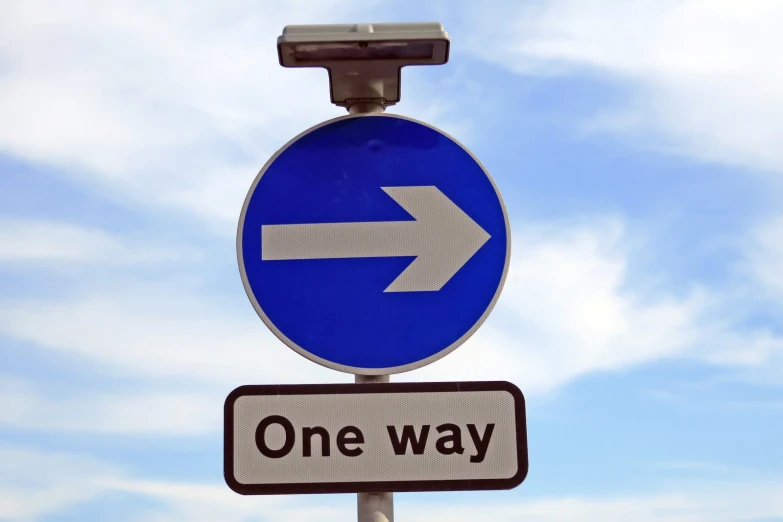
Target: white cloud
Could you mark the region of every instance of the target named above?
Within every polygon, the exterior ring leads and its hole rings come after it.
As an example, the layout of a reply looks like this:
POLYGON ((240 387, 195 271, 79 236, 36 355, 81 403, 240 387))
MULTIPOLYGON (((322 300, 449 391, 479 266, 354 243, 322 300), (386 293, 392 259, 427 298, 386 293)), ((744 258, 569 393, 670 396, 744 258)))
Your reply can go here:
POLYGON ((778 171, 783 170, 783 150, 779 145, 779 136, 783 134, 783 62, 779 58, 779 49, 783 47, 783 37, 778 23, 783 17, 783 4, 775 0, 740 2, 733 0, 644 0, 633 2, 621 0, 554 0, 547 2, 524 3, 515 7, 497 5, 468 11, 474 26, 473 46, 479 55, 523 74, 600 74, 631 88, 628 106, 611 108, 595 117, 594 127, 625 133, 642 134, 647 144, 652 136, 658 136, 660 145, 704 159, 778 171), (500 26, 496 21, 500 19, 508 21, 500 26))
POLYGON ((747 256, 746 263, 751 276, 758 282, 763 290, 783 298, 783 216, 776 216, 757 225, 751 232, 748 243, 745 247, 747 256))
MULTIPOLYGON (((699 324, 704 298, 698 293, 688 297, 647 295, 625 288, 627 259, 621 226, 615 222, 574 228, 532 227, 517 229, 509 277, 501 299, 486 325, 466 344, 433 366, 398 377, 394 380, 506 378, 525 386, 526 391, 551 390, 590 372, 623 368, 661 358, 688 355, 699 340, 699 324)), ((14 302, 0 306, 0 333, 60 352, 98 362, 131 374, 192 379, 202 382, 235 385, 243 383, 351 380, 304 360, 274 338, 247 305, 244 314, 207 305, 202 295, 187 293, 179 297, 169 288, 128 285, 97 295, 59 302, 14 302)))
POLYGON ((743 483, 698 485, 663 493, 642 495, 590 498, 583 497, 538 499, 487 506, 463 505, 415 506, 410 513, 406 510, 399 514, 412 521, 426 521, 438 517, 457 522, 483 519, 499 521, 535 520, 541 522, 592 522, 599 520, 607 522, 632 520, 636 522, 748 522, 779 517, 783 516, 783 502, 780 495, 782 483, 772 482, 755 484, 743 483))
MULTIPOLYGON (((724 297, 698 288, 677 296, 658 286, 628 286, 631 256, 624 225, 615 219, 574 226, 517 226, 509 277, 497 307, 485 325, 465 345, 432 366, 394 377, 395 381, 507 379, 523 387, 526 393, 549 392, 592 372, 621 370, 665 358, 690 359, 757 375, 779 375, 783 370, 783 339, 768 331, 739 328, 735 313, 725 314, 724 297)), ((196 410, 203 396, 224 395, 230 388, 249 383, 348 382, 353 378, 321 367, 294 353, 270 333, 238 293, 238 307, 213 304, 199 289, 147 283, 140 279, 117 282, 70 298, 0 302, 0 333, 79 360, 108 372, 187 385, 163 396, 153 392, 127 397, 97 394, 86 402, 95 420, 84 425, 86 430, 120 432, 133 430, 110 415, 112 401, 124 402, 131 411, 140 412, 158 398, 159 414, 180 404, 182 416, 166 419, 153 414, 137 430, 166 434, 203 432, 210 420, 196 410)), ((48 429, 70 429, 67 421, 55 415, 37 425, 30 412, 36 407, 55 410, 81 398, 43 399, 38 392, 27 391, 27 410, 5 413, 7 424, 48 429)))
POLYGON ((192 436, 219 431, 222 427, 222 405, 224 397, 220 390, 193 392, 155 392, 146 386, 141 390, 123 393, 106 393, 93 389, 88 393, 64 392, 52 385, 44 392, 37 389, 28 382, 15 379, 0 379, 0 404, 4 405, 0 412, 0 425, 10 429, 37 430, 78 433, 82 432, 127 435, 157 435, 192 436))
POLYGON ((507 282, 497 308, 487 325, 471 341, 436 365, 420 371, 426 375, 492 378, 504 377, 524 386, 526 391, 552 390, 580 376, 596 371, 620 369, 666 357, 686 355, 699 341, 699 322, 705 299, 699 292, 684 298, 669 296, 650 296, 626 288, 626 265, 628 261, 620 222, 609 221, 595 226, 569 229, 518 227, 513 242, 512 262, 507 282))
MULTIPOLYGON (((305 501, 300 497, 246 497, 235 494, 222 484, 202 484, 129 477, 125 470, 86 457, 0 445, 0 517, 15 520, 33 520, 71 508, 89 500, 95 502, 108 495, 115 497, 119 494, 154 501, 152 507, 143 503, 128 515, 138 520, 165 522, 174 520, 244 522, 263 516, 265 521, 309 520, 338 521, 355 517, 355 500, 349 495, 312 496, 305 501)), ((746 522, 783 517, 782 481, 773 477, 764 480, 720 481, 682 484, 652 493, 621 496, 520 498, 514 493, 506 492, 503 500, 481 500, 477 493, 467 493, 463 501, 444 503, 424 502, 405 495, 395 496, 396 518, 413 522, 442 519, 458 522, 492 519, 502 522, 531 519, 543 522, 588 521, 624 522, 631 520, 642 522, 746 522)))
POLYGON ((86 457, 52 452, 48 452, 2 444, 0 448, 0 520, 10 520, 22 522, 35 520, 42 516, 62 510, 97 497, 104 491, 100 484, 107 476, 114 476, 120 472, 117 467, 86 457))
MULTIPOLYGON (((710 483, 693 485, 669 492, 640 495, 588 497, 561 497, 513 499, 516 495, 508 491, 509 500, 501 501, 495 499, 490 502, 467 498, 462 502, 430 502, 414 501, 402 494, 395 497, 395 518, 413 522, 422 522, 441 519, 457 522, 483 520, 505 521, 534 520, 541 522, 591 522, 598 520, 609 522, 625 522, 629 520, 641 522, 749 522, 783 516, 783 502, 780 498, 781 481, 745 483, 710 483)), ((152 520, 163 522, 183 519, 205 521, 220 514, 220 520, 239 521, 253 520, 262 509, 266 521, 307 520, 339 521, 355 517, 354 503, 332 496, 308 502, 283 501, 275 505, 253 506, 250 502, 232 501, 230 492, 206 487, 196 488, 183 484, 179 488, 164 484, 152 484, 143 486, 144 493, 157 496, 167 504, 168 509, 157 512, 152 520)), ((126 489, 139 491, 139 484, 130 484, 126 489)), ((477 495, 469 492, 466 497, 477 495)))
POLYGON ((53 301, 47 303, 34 301, 0 304, 0 331, 8 336, 31 342, 43 347, 104 366, 125 374, 179 379, 230 386, 253 383, 306 382, 311 379, 340 380, 340 375, 309 362, 275 339, 248 305, 245 313, 208 306, 203 295, 191 294, 176 298, 172 289, 161 287, 153 288, 129 285, 108 289, 107 293, 73 300, 53 301))
POLYGON ((0 263, 74 263, 96 265, 134 265, 172 261, 192 260, 199 256, 191 248, 181 247, 174 249, 167 245, 129 239, 121 239, 117 236, 98 229, 59 222, 0 219, 0 263))
MULTIPOLYGON (((275 41, 285 24, 332 23, 358 19, 383 0, 253 2, 248 0, 192 3, 180 0, 117 2, 82 0, 66 4, 45 0, 31 0, 0 5, 0 115, 0 152, 56 167, 57 171, 142 205, 164 205, 195 214, 223 233, 232 234, 243 199, 255 175, 275 150, 307 127, 346 112, 329 104, 327 73, 321 69, 283 69, 278 63, 275 41)), ((408 92, 407 113, 441 116, 444 103, 411 104, 408 92)), ((452 117, 449 128, 461 127, 452 117)))
POLYGON ((145 522, 171 520, 175 516, 196 522, 256 520, 260 513, 272 520, 289 520, 288 516, 293 516, 295 520, 309 520, 317 514, 319 519, 337 521, 346 515, 345 503, 336 509, 327 503, 303 506, 301 500, 294 500, 290 497, 248 497, 235 494, 225 484, 206 484, 167 482, 154 479, 138 479, 129 477, 126 469, 85 456, 9 445, 0 445, 0 520, 30 522, 61 513, 67 509, 77 509, 86 502, 95 502, 110 496, 126 495, 131 498, 151 500, 159 505, 153 508, 140 507, 125 515, 145 522))
POLYGON ((303 1, 260 4, 239 0, 217 4, 184 2, 106 2, 87 0, 68 4, 39 0, 19 3, 4 3, 0 12, 0 59, 5 73, 0 78, 0 150, 27 159, 66 168, 66 172, 142 202, 170 204, 212 219, 234 220, 248 186, 268 155, 284 142, 281 137, 294 135, 308 125, 340 112, 330 109, 324 71, 284 71, 277 63, 275 39, 285 24, 315 20, 327 22, 346 15, 351 9, 350 2, 303 1))
POLYGON ((731 332, 724 332, 715 336, 709 350, 705 355, 707 360, 716 364, 738 367, 761 368, 766 366, 768 371, 781 371, 780 365, 783 361, 783 339, 769 332, 757 331, 751 335, 741 336, 731 332))

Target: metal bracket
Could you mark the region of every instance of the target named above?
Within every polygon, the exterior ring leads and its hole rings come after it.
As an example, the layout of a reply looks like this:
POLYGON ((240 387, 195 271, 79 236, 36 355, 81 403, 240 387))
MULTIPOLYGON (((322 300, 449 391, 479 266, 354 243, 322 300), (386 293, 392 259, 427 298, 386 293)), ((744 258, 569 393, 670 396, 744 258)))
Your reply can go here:
POLYGON ((329 73, 331 102, 347 109, 351 112, 351 107, 358 104, 380 106, 381 110, 400 101, 401 68, 410 65, 439 65, 448 62, 449 46, 449 37, 439 22, 417 23, 351 24, 321 25, 290 25, 285 27, 277 42, 280 65, 287 67, 324 67, 329 73))

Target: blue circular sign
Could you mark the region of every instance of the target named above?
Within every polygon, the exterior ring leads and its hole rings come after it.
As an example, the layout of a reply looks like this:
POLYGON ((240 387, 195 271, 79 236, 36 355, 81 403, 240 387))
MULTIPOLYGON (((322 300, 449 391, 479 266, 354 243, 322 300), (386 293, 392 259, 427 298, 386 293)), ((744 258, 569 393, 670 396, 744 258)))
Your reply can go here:
POLYGON ((434 362, 459 346, 482 325, 498 298, 506 276, 510 254, 510 234, 506 211, 496 186, 479 161, 453 138, 429 125, 396 114, 351 115, 330 120, 303 132, 278 151, 258 174, 246 198, 239 222, 237 242, 239 269, 249 298, 265 324, 288 346, 309 359, 330 368, 355 374, 376 375, 404 372, 434 362))

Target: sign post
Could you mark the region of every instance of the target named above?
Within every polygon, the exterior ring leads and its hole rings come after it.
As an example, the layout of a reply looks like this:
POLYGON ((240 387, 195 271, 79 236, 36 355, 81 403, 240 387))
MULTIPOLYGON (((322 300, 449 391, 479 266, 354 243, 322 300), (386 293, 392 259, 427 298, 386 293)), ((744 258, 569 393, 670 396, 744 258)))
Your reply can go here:
POLYGON ((399 101, 401 68, 408 65, 439 65, 448 61, 449 39, 440 23, 375 24, 287 26, 278 40, 279 63, 286 67, 323 67, 329 70, 331 102, 347 109, 349 114, 311 127, 282 147, 259 172, 244 201, 237 233, 238 264, 245 290, 259 317, 283 343, 310 361, 356 376, 354 385, 249 386, 236 389, 225 402, 225 478, 230 487, 241 494, 357 492, 358 522, 393 522, 393 491, 509 489, 524 481, 528 469, 524 403, 521 392, 511 383, 389 383, 391 374, 417 369, 440 359, 464 343, 484 323, 502 291, 510 260, 510 231, 507 213, 497 186, 477 158, 451 136, 423 122, 383 112, 399 101))
MULTIPOLYGON (((357 492, 357 518, 358 522, 394 522, 394 513, 393 492, 357 492)), ((390 383, 390 375, 369 375, 355 374, 355 384, 367 384, 390 383)))

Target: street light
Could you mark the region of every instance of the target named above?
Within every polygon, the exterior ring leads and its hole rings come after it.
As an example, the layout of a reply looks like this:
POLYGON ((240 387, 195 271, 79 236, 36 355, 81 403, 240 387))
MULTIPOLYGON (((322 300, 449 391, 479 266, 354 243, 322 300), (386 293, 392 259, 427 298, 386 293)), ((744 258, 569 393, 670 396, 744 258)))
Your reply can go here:
POLYGON ((383 111, 386 107, 396 104, 400 99, 401 68, 410 65, 439 65, 447 62, 449 53, 449 39, 440 22, 418 23, 346 24, 324 25, 290 25, 285 27, 277 42, 280 64, 285 67, 323 67, 329 71, 331 101, 336 105, 347 108, 350 113, 383 111))

